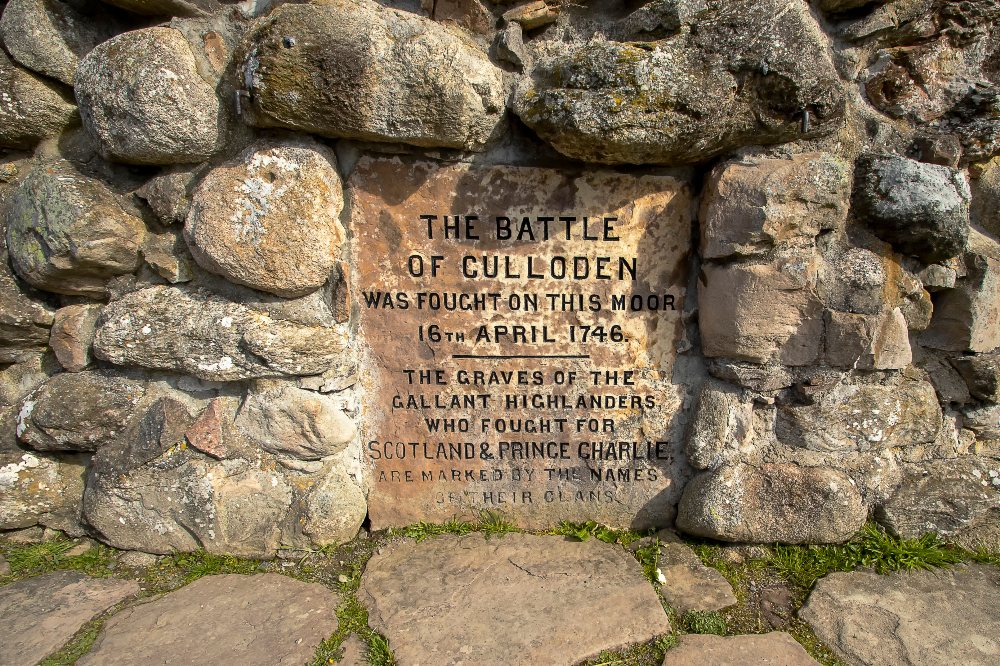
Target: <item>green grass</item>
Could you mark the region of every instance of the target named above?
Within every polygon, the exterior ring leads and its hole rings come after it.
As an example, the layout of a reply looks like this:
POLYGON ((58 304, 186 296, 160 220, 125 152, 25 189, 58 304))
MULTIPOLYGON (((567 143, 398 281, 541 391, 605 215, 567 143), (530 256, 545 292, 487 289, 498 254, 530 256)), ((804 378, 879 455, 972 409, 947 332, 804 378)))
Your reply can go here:
POLYGON ((688 610, 681 616, 679 629, 684 633, 695 634, 709 634, 721 636, 725 636, 729 634, 729 628, 725 618, 719 611, 700 611, 688 610))
POLYGON ((106 577, 111 575, 110 566, 116 551, 98 543, 85 553, 71 557, 66 554, 79 543, 63 537, 43 542, 25 545, 8 543, 0 544, 0 548, 12 569, 7 576, 0 576, 0 584, 7 583, 59 570, 78 570, 95 577, 106 577))
POLYGON ((72 666, 92 648, 105 622, 105 616, 85 624, 63 648, 39 662, 39 666, 72 666))
MULTIPOLYGON (((917 539, 901 539, 892 535, 873 523, 869 523, 853 538, 845 544, 813 546, 775 546, 767 564, 791 583, 804 590, 809 590, 817 579, 830 573, 850 571, 860 568, 870 568, 882 574, 903 570, 929 569, 948 566, 973 559, 967 551, 947 545, 935 535, 927 534, 917 539)), ((989 555, 984 553, 983 557, 988 559, 989 555)))
POLYGON ((400 531, 406 537, 414 538, 418 543, 427 538, 446 534, 465 535, 474 532, 484 533, 487 537, 520 531, 514 524, 502 514, 495 511, 485 509, 480 511, 477 522, 464 521, 456 516, 443 523, 433 523, 422 521, 406 527, 400 531))

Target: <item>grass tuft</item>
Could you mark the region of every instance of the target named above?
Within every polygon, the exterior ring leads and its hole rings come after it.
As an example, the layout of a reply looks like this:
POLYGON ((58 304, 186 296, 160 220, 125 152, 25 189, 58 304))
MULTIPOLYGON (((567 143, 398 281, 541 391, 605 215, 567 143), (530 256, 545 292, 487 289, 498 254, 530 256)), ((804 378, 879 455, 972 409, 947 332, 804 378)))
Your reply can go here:
POLYGON ((893 536, 874 523, 869 523, 853 538, 845 544, 814 546, 775 546, 767 563, 780 575, 804 591, 810 589, 817 579, 832 572, 851 571, 860 568, 871 568, 881 574, 904 570, 929 569, 948 566, 970 559, 968 552, 947 545, 934 534, 927 534, 917 539, 901 539, 893 536))
POLYGON ((681 629, 686 633, 693 634, 708 634, 722 636, 728 635, 729 631, 728 625, 724 616, 719 611, 702 611, 688 610, 680 618, 681 629))

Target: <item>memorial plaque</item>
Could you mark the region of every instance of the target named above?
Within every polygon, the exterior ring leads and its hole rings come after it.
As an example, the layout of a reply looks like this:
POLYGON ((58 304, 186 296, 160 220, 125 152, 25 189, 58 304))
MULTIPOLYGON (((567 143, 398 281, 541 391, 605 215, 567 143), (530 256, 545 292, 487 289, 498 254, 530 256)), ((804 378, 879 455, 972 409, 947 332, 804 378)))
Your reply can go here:
POLYGON ((690 241, 692 197, 687 183, 679 178, 502 166, 484 167, 363 158, 348 183, 353 207, 353 293, 367 350, 362 448, 373 467, 369 512, 374 528, 476 516, 483 509, 496 510, 529 529, 550 526, 563 519, 642 528, 671 519, 680 469, 678 418, 684 388, 673 380, 675 355, 684 338, 682 316, 690 241))

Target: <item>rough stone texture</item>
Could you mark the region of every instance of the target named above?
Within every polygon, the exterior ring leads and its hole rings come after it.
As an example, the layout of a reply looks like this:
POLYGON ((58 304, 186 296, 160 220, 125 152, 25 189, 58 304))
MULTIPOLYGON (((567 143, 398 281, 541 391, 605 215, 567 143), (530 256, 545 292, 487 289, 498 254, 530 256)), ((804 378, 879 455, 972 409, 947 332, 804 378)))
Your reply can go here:
POLYGON ((196 275, 196 265, 181 234, 172 230, 168 230, 163 233, 151 233, 147 234, 142 250, 143 259, 158 275, 171 284, 178 284, 192 281, 196 275))
POLYGON ((61 308, 55 313, 53 325, 50 333, 49 344, 63 368, 71 372, 80 372, 92 362, 91 347, 96 329, 96 324, 102 306, 95 304, 82 304, 80 305, 71 305, 61 308))
POLYGON ((861 527, 867 516, 860 494, 846 473, 837 469, 800 467, 793 464, 767 464, 757 467, 738 463, 698 475, 686 486, 678 508, 677 525, 680 530, 695 535, 727 541, 740 542, 827 543, 846 541, 861 527))
POLYGON ((176 164, 202 161, 221 148, 224 136, 220 128, 222 110, 212 85, 200 77, 193 51, 180 31, 164 27, 154 27, 123 33, 99 45, 83 58, 76 73, 75 91, 84 125, 107 159, 138 164, 176 164))
POLYGON ((973 431, 979 439, 990 440, 1000 439, 1000 405, 988 405, 968 407, 963 410, 963 426, 973 431))
POLYGON ((897 156, 868 155, 858 161, 855 185, 855 210, 877 235, 904 253, 915 255, 928 264, 959 255, 964 249, 969 235, 969 208, 971 193, 964 173, 951 168, 923 163, 897 156))
POLYGON ((644 641, 670 631, 669 623, 651 585, 645 579, 636 561, 622 549, 593 539, 583 542, 523 534, 510 534, 488 540, 479 534, 462 537, 444 536, 417 543, 407 540, 387 545, 369 561, 357 596, 368 609, 371 626, 384 634, 400 663, 473 664, 508 664, 514 654, 519 662, 572 665, 604 650, 644 641))
POLYGON ((342 656, 335 661, 341 666, 364 666, 369 663, 367 659, 367 646, 355 633, 347 637, 342 645, 342 656))
POLYGON ((230 381, 259 377, 321 374, 348 351, 348 340, 342 326, 330 328, 303 324, 270 317, 267 313, 204 291, 165 287, 150 287, 126 295, 105 307, 99 320, 94 347, 96 357, 120 365, 130 365, 180 371, 205 380, 230 381))
POLYGON ((826 336, 826 359, 828 364, 835 367, 860 370, 880 370, 903 369, 912 362, 912 353, 909 340, 907 321, 899 307, 875 317, 831 311, 827 311, 826 336))
POLYGON ((885 575, 864 571, 830 574, 818 581, 799 615, 812 626, 818 637, 850 666, 950 666, 958 663, 971 666, 991 666, 1000 652, 1000 618, 995 611, 1000 605, 1000 576, 996 567, 974 565, 928 571, 902 572, 885 575))
MULTIPOLYGON (((536 133, 566 156, 591 162, 681 164, 702 161, 747 144, 770 144, 824 135, 839 127, 844 111, 844 97, 827 52, 826 40, 804 3, 784 4, 777 0, 762 2, 707 2, 703 11, 688 18, 690 28, 661 40, 641 44, 597 40, 575 44, 552 40, 528 77, 518 85, 513 110, 536 133), (809 112, 808 130, 802 115, 809 112), (780 12, 781 21, 770 20, 780 12)), ((636 41, 645 43, 649 36, 635 36, 636 41)))
POLYGON ((107 295, 106 284, 111 277, 132 272, 140 266, 139 250, 145 231, 143 221, 123 210, 112 191, 102 182, 81 173, 68 161, 56 161, 40 166, 31 172, 12 197, 7 217, 7 243, 13 267, 20 277, 37 288, 63 294, 102 297, 107 295))
POLYGON ((236 425, 246 437, 272 453, 289 456, 302 460, 317 460, 341 452, 358 432, 354 423, 335 399, 314 392, 303 390, 282 382, 262 380, 256 383, 245 399, 237 416, 236 425))
POLYGON ((818 664, 792 636, 784 632, 773 632, 765 634, 732 636, 728 637, 690 634, 681 636, 677 645, 666 652, 663 666, 701 666, 705 664, 716 666, 743 666, 747 664, 766 666, 814 666, 818 664))
POLYGON ((185 227, 185 237, 196 261, 207 270, 220 274, 233 282, 282 296, 301 296, 321 287, 329 278, 346 234, 338 219, 343 206, 342 184, 336 169, 336 157, 318 144, 303 141, 291 143, 258 143, 243 153, 237 162, 213 169, 200 183, 195 193, 185 227))
POLYGON ((44 350, 49 336, 49 329, 53 322, 54 316, 52 308, 47 305, 29 297, 17 282, 6 265, 6 252, 0 252, 0 311, 0 363, 14 363, 24 355, 44 350))
POLYGON ((984 354, 980 355, 956 357, 951 360, 952 365, 959 371, 968 386, 970 394, 977 399, 996 404, 1000 402, 1000 354, 984 354))
POLYGON ((748 453, 753 447, 754 432, 753 427, 753 405, 738 388, 712 379, 703 386, 690 427, 685 450, 690 464, 697 469, 713 469, 739 455, 748 453))
POLYGON ((34 75, 16 64, 0 48, 0 147, 22 149, 29 149, 44 138, 58 134, 77 119, 77 107, 56 85, 34 75))
POLYGON ((551 8, 542 0, 534 0, 517 6, 507 11, 502 15, 505 21, 518 24, 525 30, 533 30, 555 22, 558 17, 558 9, 551 8))
POLYGON ((856 382, 840 381, 831 387, 813 392, 806 404, 786 403, 779 405, 776 427, 777 438, 788 445, 816 451, 832 452, 853 450, 860 451, 903 448, 934 441, 942 425, 942 415, 933 386, 929 382, 906 379, 889 379, 883 383, 860 379, 856 382))
POLYGON ((319 643, 335 631, 337 626, 336 611, 338 600, 334 593, 320 584, 301 582, 275 573, 250 576, 232 575, 207 576, 154 601, 126 609, 108 620, 90 652, 78 661, 80 665, 123 666, 139 663, 173 663, 182 655, 195 655, 203 663, 237 663, 249 666, 298 666, 311 660, 319 643))
POLYGON ((253 124, 266 127, 288 127, 327 136, 477 150, 482 149, 495 130, 505 109, 505 90, 502 74, 476 45, 432 21, 404 12, 384 8, 369 0, 332 0, 322 5, 285 5, 273 10, 254 33, 244 61, 244 80, 252 96, 253 124))
POLYGON ((121 601, 140 592, 136 581, 90 578, 83 573, 71 571, 61 571, 21 581, 0 589, 0 664, 36 664, 68 642, 84 624, 121 601))
POLYGON ((970 186, 972 197, 970 208, 970 219, 972 223, 995 238, 1000 237, 1000 160, 994 159, 987 164, 978 178, 971 179, 970 186))
POLYGON ((689 610, 702 611, 714 611, 736 604, 737 600, 728 581, 718 570, 704 565, 693 551, 685 544, 677 540, 660 545, 659 569, 663 576, 660 593, 670 606, 681 614, 689 610))
POLYGON ((144 385, 106 372, 58 373, 24 399, 18 415, 17 436, 21 443, 36 450, 51 451, 63 450, 78 451, 93 451, 119 436, 135 414, 135 409, 146 392, 144 385))
MULTIPOLYGON (((1000 520, 1000 461, 969 456, 947 460, 941 460, 919 465, 905 465, 902 484, 889 500, 878 508, 877 519, 903 538, 917 538, 928 532, 934 532, 952 541, 975 541, 977 532, 1000 520)), ((999 544, 991 544, 994 549, 999 544)))
POLYGON ((218 10, 222 6, 215 0, 102 0, 108 3, 138 14, 150 16, 172 16, 193 17, 202 16, 218 10))
POLYGON ((75 71, 81 58, 98 44, 114 36, 116 25, 108 16, 91 9, 87 15, 70 4, 57 0, 11 0, 7 4, 0 19, 0 35, 9 54, 23 66, 69 85, 73 85, 75 71))
POLYGON ((360 462, 360 443, 322 461, 297 463, 278 459, 241 438, 234 424, 237 399, 216 398, 212 414, 196 417, 187 405, 169 397, 156 402, 142 418, 140 426, 94 455, 82 506, 86 520, 105 542, 119 548, 163 554, 204 548, 210 552, 261 558, 273 557, 280 546, 314 548, 346 542, 355 536, 366 514, 365 475, 360 462), (203 453, 205 439, 192 436, 211 418, 216 426, 212 450, 203 453))
POLYGON ((851 170, 844 160, 825 152, 794 155, 791 159, 758 159, 723 163, 712 171, 701 205, 701 256, 705 259, 760 255, 776 248, 812 247, 816 236, 822 231, 842 229, 846 219, 850 196, 851 170))
POLYGON ((718 265, 710 264, 703 266, 699 282, 698 299, 703 352, 708 357, 723 357, 760 363, 774 360, 789 366, 809 365, 816 361, 821 352, 823 324, 822 307, 815 293, 817 263, 811 256, 790 256, 769 263, 718 265))
POLYGON ((933 319, 920 339, 923 344, 931 348, 949 351, 991 352, 1000 345, 1000 261, 1000 244, 974 231, 970 236, 968 249, 964 256, 967 276, 958 281, 955 288, 935 295, 933 319))
POLYGON ((56 458, 51 456, 20 451, 0 452, 0 529, 17 529, 42 524, 74 534, 82 534, 79 521, 84 485, 84 475, 87 458, 79 455, 56 458))
POLYGON ((174 167, 154 177, 136 191, 136 195, 145 201, 158 217, 161 223, 168 225, 184 222, 190 209, 192 191, 200 174, 200 169, 184 167, 174 167))

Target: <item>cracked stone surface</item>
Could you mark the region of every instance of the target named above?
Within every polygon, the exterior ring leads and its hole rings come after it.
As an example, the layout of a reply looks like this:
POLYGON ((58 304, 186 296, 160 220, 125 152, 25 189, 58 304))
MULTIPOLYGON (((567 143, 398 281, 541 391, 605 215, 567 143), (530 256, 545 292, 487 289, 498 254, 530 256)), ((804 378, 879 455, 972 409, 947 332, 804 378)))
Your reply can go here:
POLYGON ((703 564, 693 550, 681 542, 662 543, 660 549, 660 570, 664 578, 660 593, 669 604, 680 613, 690 610, 703 611, 714 611, 736 604, 737 599, 729 582, 719 571, 703 564))
POLYGON ((417 543, 406 540, 387 545, 372 557, 364 574, 358 596, 369 611, 370 626, 386 635, 399 664, 509 664, 515 654, 519 664, 571 665, 605 650, 649 640, 670 631, 668 619, 637 561, 619 547, 597 541, 575 542, 558 537, 512 534, 487 539, 477 534, 462 537, 444 536, 417 543))
POLYGON ((686 635, 681 637, 676 647, 668 651, 662 666, 744 666, 750 664, 765 666, 814 666, 818 664, 792 636, 784 632, 772 632, 767 634, 726 637, 707 635, 686 635))
POLYGON ((24 580, 0 589, 0 664, 35 664, 67 643, 83 625, 124 599, 138 593, 140 588, 135 581, 91 578, 82 573, 73 571, 61 571, 24 580))
POLYGON ((151 602, 124 610, 109 620, 90 653, 77 662, 81 666, 125 666, 137 664, 166 664, 189 663, 179 655, 197 655, 197 664, 238 664, 242 666, 297 666, 311 662, 318 644, 336 630, 338 597, 323 585, 306 583, 276 574, 262 574, 253 576, 233 575, 207 576, 151 602))
POLYGON ((916 572, 902 572, 884 576, 869 572, 834 573, 818 580, 799 616, 812 626, 817 636, 838 654, 843 661, 854 666, 946 666, 957 664, 968 666, 985 666, 1000 663, 1000 568, 976 565, 916 572))

